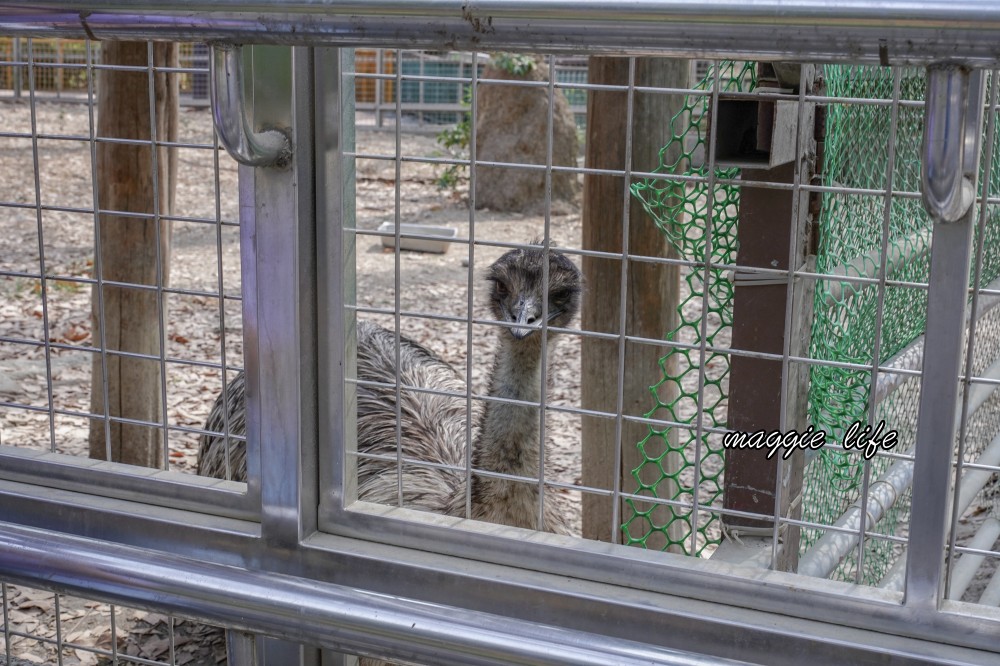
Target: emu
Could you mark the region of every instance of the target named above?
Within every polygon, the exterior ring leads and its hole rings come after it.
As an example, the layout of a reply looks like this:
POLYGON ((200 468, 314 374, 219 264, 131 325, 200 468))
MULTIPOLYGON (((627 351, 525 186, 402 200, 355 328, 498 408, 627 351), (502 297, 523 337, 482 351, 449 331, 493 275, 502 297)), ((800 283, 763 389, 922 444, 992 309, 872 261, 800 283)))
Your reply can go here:
MULTIPOLYGON (((547 318, 550 327, 566 327, 579 311, 583 278, 574 264, 559 251, 548 250, 548 285, 543 282, 546 251, 522 247, 503 254, 487 271, 492 316, 504 325, 499 334, 487 395, 516 402, 488 401, 480 411, 471 447, 472 483, 466 488, 467 418, 466 400, 437 393, 466 394, 466 385, 454 368, 428 349, 403 335, 399 339, 399 361, 396 365, 396 334, 368 321, 357 322, 357 434, 359 499, 371 502, 397 504, 401 487, 402 506, 455 516, 466 516, 468 503, 470 518, 511 526, 570 534, 569 519, 551 502, 544 503, 541 525, 538 520, 538 484, 476 473, 480 471, 531 479, 539 478, 540 423, 537 404, 542 392, 543 335, 541 329, 544 299, 548 297, 547 318), (433 393, 401 389, 397 441, 396 379, 404 386, 433 389, 433 393), (397 442, 403 459, 401 468, 396 464, 397 442), (407 464, 408 460, 436 465, 407 464)), ((244 376, 240 374, 227 390, 228 401, 218 397, 204 429, 220 433, 224 426, 223 410, 228 402, 230 433, 245 436, 244 376)), ((225 478, 225 437, 204 435, 200 439, 198 474, 225 478)), ((246 479, 246 455, 244 442, 230 442, 230 470, 233 480, 246 479)), ((548 330, 545 337, 556 338, 556 331, 548 330)))

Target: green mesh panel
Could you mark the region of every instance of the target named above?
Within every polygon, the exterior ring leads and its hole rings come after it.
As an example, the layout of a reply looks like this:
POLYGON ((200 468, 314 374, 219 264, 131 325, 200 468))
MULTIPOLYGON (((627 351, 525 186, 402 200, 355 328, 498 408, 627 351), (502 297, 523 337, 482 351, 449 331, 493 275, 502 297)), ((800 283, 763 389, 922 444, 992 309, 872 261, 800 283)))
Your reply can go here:
MULTIPOLYGON (((664 376, 650 389, 656 404, 645 416, 686 424, 688 428, 652 429, 639 445, 645 461, 632 473, 638 484, 636 494, 693 503, 695 465, 698 470, 699 505, 704 506, 722 502, 722 440, 703 433, 700 439, 701 460, 696 460, 698 397, 698 375, 702 364, 699 350, 674 349, 659 362, 664 376), (665 462, 671 457, 680 459, 676 470, 665 462), (665 402, 660 396, 678 396, 665 402)), ((688 183, 657 178, 635 183, 631 189, 682 259, 705 262, 707 216, 711 204, 711 259, 713 263, 734 263, 736 255, 736 228, 739 188, 717 184, 711 192, 705 182, 688 183)), ((699 534, 692 544, 690 511, 680 508, 629 501, 623 526, 624 543, 675 550, 698 556, 708 544, 718 542, 718 516, 700 510, 695 528, 699 534)), ((700 306, 707 293, 709 311, 719 316, 710 318, 703 339, 711 346, 719 334, 731 327, 733 289, 723 270, 696 268, 684 272, 688 296, 678 307, 680 325, 666 337, 698 346, 702 341, 700 306)), ((707 151, 708 136, 703 122, 711 102, 710 96, 691 96, 670 122, 671 142, 661 150, 657 173, 706 177, 708 167, 696 164, 695 153, 707 151), (679 143, 681 156, 675 161, 664 164, 664 159, 675 152, 679 143)), ((704 425, 726 427, 725 397, 729 365, 728 355, 709 352, 705 360, 704 425)), ((752 63, 723 62, 719 67, 720 85, 724 91, 752 91, 755 68, 752 63)), ((694 89, 710 91, 716 74, 712 69, 694 89)), ((735 178, 737 169, 716 171, 719 178, 735 178)))
MULTIPOLYGON (((878 319, 879 287, 827 280, 817 283, 810 356, 818 360, 872 364, 877 328, 881 324, 880 358, 883 362, 892 358, 923 332, 926 307, 925 289, 887 286, 884 291, 883 320, 878 319)), ((887 183, 888 151, 892 106, 853 103, 828 105, 822 185, 883 190, 887 183)), ((852 276, 874 274, 880 254, 887 199, 881 194, 823 193, 817 266, 818 273, 833 273, 846 264, 864 269, 845 271, 852 276)), ((810 376, 809 421, 828 433, 828 441, 841 441, 845 430, 855 421, 868 421, 871 378, 870 371, 813 365, 810 376)), ((863 458, 856 454, 827 449, 807 467, 804 485, 803 519, 830 525, 859 497, 864 475, 863 458)), ((889 209, 889 242, 899 259, 886 269, 890 280, 927 283, 930 221, 919 199, 893 196, 889 209)), ((919 193, 922 107, 898 106, 892 189, 899 192, 919 193)), ((893 74, 889 68, 830 66, 825 69, 828 96, 878 100, 893 99, 893 74)), ((910 380, 879 405, 876 416, 901 434, 897 453, 913 447, 919 382, 910 380)), ((892 542, 876 539, 866 543, 862 582, 876 584, 892 561, 892 542)), ((900 100, 922 100, 924 85, 922 70, 903 70, 900 89, 900 100)), ((894 534, 909 505, 908 497, 895 503, 874 528, 875 533, 894 534)), ((852 553, 834 573, 833 578, 854 579, 857 559, 852 553)), ((878 458, 872 461, 870 481, 874 480, 889 467, 890 459, 878 458)), ((818 530, 802 530, 803 551, 822 535, 818 530)))
MULTIPOLYGON (((882 321, 878 319, 879 288, 826 280, 817 285, 813 319, 811 357, 821 360, 871 364, 879 333, 879 363, 890 363, 924 333, 926 313, 926 290, 915 287, 886 285, 882 321)), ((924 110, 904 102, 923 99, 925 83, 922 69, 903 69, 901 75, 893 171, 893 195, 888 210, 887 278, 893 281, 927 283, 932 222, 915 195, 920 189, 920 155, 924 110)), ((826 124, 826 153, 822 172, 824 185, 876 189, 886 188, 892 106, 857 104, 830 104, 826 124)), ((819 273, 832 273, 846 264, 874 269, 880 256, 886 204, 884 195, 824 193, 817 264, 819 273)), ((811 367, 809 421, 831 433, 827 441, 839 441, 852 422, 868 420, 871 401, 871 372, 825 366, 811 367)), ((830 525, 859 497, 864 481, 864 464, 859 455, 826 449, 805 471, 803 519, 830 525)), ((891 101, 893 94, 893 74, 890 68, 827 66, 824 72, 829 96, 891 101)), ((875 417, 899 433, 898 453, 912 449, 916 434, 919 381, 909 378, 876 405, 875 417)), ((878 584, 900 553, 900 545, 876 537, 867 540, 859 577, 856 551, 846 558, 830 577, 878 584)), ((986 231, 982 284, 990 283, 1000 271, 995 205, 986 231)), ((873 533, 889 535, 901 533, 908 518, 909 492, 872 527, 873 533)), ((871 463, 869 482, 876 480, 893 461, 880 457, 871 463)), ((808 548, 821 534, 816 530, 802 530, 802 549, 808 548)), ((890 382, 897 377, 888 372, 880 376, 880 382, 890 382)))

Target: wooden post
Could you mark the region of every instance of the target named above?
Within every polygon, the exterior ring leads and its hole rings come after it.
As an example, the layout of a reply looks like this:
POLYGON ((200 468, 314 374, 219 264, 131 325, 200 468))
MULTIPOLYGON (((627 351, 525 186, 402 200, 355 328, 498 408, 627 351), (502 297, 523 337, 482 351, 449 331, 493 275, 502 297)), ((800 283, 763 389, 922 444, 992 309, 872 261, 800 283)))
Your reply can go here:
MULTIPOLYGON (((176 178, 176 150, 159 147, 157 154, 158 202, 154 202, 152 147, 148 145, 100 142, 100 138, 121 138, 149 141, 151 133, 149 72, 101 70, 98 88, 97 160, 98 204, 102 210, 167 215, 172 211, 176 178)), ((94 354, 91 409, 92 413, 156 423, 162 422, 161 365, 158 361, 123 357, 110 352, 119 351, 160 356, 159 308, 164 306, 155 290, 103 285, 103 322, 97 285, 92 296, 93 341, 99 346, 103 334, 106 350, 108 403, 105 407, 102 355, 94 354)), ((100 266, 102 280, 139 285, 156 285, 159 272, 164 287, 168 283, 170 248, 170 223, 146 217, 103 214, 99 216, 100 266)), ((90 457, 151 467, 163 466, 162 431, 154 427, 112 422, 108 441, 103 420, 92 419, 89 438, 90 457)), ((176 74, 153 72, 157 141, 177 141, 178 81, 176 74)), ((103 64, 148 67, 146 42, 103 42, 103 64)), ((178 67, 178 47, 172 43, 157 43, 152 47, 155 67, 178 67)))
MULTIPOLYGON (((632 169, 650 172, 658 166, 660 149, 670 141, 669 121, 684 103, 680 95, 634 93, 633 117, 628 119, 626 91, 588 91, 587 116, 586 167, 621 170, 625 168, 627 126, 632 123, 632 169)), ((626 334, 661 339, 676 326, 679 295, 679 271, 677 266, 628 261, 626 334)), ((582 431, 582 482, 586 486, 612 490, 617 476, 624 492, 636 490, 632 472, 644 460, 636 445, 649 433, 647 425, 623 422, 621 466, 615 466, 615 420, 585 416, 582 431)), ((624 178, 589 174, 584 177, 583 214, 583 248, 617 253, 622 251, 624 178)), ((582 311, 583 329, 619 334, 621 261, 585 257, 582 262, 587 291, 582 311)), ((585 409, 617 412, 619 352, 617 340, 582 339, 582 404, 585 409)), ((663 347, 628 344, 625 356, 623 415, 642 416, 653 406, 649 388, 662 375, 658 362, 666 353, 663 347)), ((636 200, 630 205, 628 242, 630 254, 664 257, 676 256, 666 239, 636 200)), ((636 86, 688 87, 688 61, 659 58, 636 59, 636 86)), ((613 541, 613 504, 608 496, 583 494, 583 537, 613 541)), ((589 59, 588 82, 598 84, 628 85, 629 58, 593 57, 589 59)), ((669 155, 665 160, 672 163, 677 157, 669 155)))

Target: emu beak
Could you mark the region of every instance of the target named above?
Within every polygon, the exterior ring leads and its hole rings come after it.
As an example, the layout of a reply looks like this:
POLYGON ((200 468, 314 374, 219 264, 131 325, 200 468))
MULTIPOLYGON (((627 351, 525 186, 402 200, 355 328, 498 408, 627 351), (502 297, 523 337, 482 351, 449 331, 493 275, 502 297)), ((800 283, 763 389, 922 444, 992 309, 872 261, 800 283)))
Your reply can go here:
POLYGON ((535 331, 539 329, 538 323, 540 316, 539 307, 533 298, 526 298, 518 303, 514 309, 512 320, 517 325, 510 328, 511 335, 517 340, 523 340, 535 331))

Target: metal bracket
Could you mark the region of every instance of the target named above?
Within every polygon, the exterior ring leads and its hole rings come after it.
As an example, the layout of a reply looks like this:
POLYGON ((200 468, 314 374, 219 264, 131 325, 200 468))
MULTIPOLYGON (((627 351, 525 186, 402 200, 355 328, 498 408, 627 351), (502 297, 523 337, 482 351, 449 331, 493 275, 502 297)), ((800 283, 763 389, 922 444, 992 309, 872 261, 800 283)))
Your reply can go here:
MULTIPOLYGON (((772 169, 796 160, 801 138, 806 138, 803 128, 799 127, 800 117, 799 100, 779 99, 776 95, 793 95, 799 91, 801 71, 805 68, 809 93, 814 89, 815 66, 811 64, 783 63, 758 63, 758 86, 753 92, 757 97, 720 93, 717 107, 708 114, 709 129, 717 134, 717 139, 714 145, 716 166, 721 168, 772 169)), ((810 130, 807 145, 812 146, 816 102, 805 101, 806 113, 801 119, 810 130)))
POLYGON ((981 71, 954 64, 928 66, 922 156, 921 190, 924 207, 936 222, 951 223, 963 218, 975 201, 978 172, 979 148, 983 119, 984 79, 981 71))
POLYGON ((242 45, 216 44, 212 46, 211 69, 211 98, 214 122, 221 144, 232 157, 241 164, 254 167, 284 166, 291 160, 292 150, 288 136, 282 130, 274 129, 255 132, 249 120, 244 92, 243 56, 242 45))

